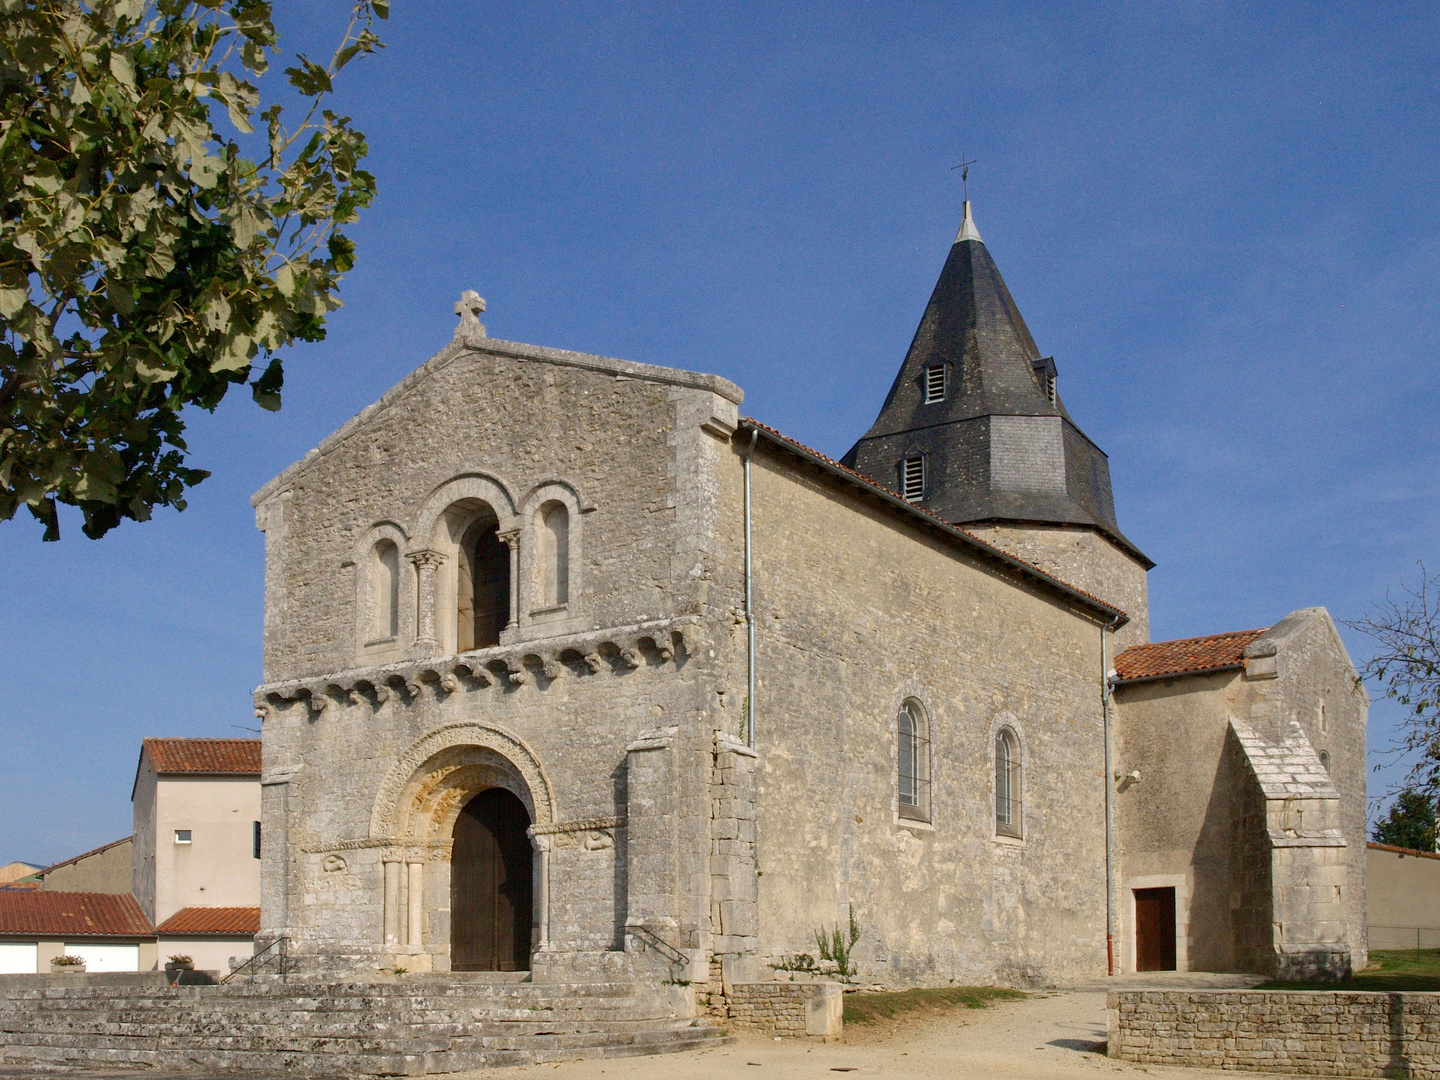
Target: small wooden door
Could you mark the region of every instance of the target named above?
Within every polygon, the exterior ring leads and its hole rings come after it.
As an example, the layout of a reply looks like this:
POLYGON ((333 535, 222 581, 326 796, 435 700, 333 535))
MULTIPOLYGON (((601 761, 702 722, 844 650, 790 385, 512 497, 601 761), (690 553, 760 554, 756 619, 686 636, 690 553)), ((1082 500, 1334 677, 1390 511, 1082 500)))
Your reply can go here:
POLYGON ((530 969, 533 863, 531 844, 526 832, 531 820, 522 802, 509 791, 494 787, 474 796, 461 812, 455 824, 451 869, 451 968, 458 971, 513 971, 530 969))
POLYGON ((1141 971, 1176 970, 1176 892, 1174 887, 1134 889, 1136 937, 1136 970, 1141 971))

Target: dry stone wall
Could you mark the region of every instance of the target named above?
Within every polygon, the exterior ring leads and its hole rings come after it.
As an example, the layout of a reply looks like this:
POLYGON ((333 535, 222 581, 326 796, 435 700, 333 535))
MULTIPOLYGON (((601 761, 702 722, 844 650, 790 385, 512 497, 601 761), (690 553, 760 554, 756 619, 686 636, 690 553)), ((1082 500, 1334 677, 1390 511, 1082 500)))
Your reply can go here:
POLYGON ((1214 991, 1118 991, 1109 993, 1109 1056, 1137 1062, 1333 1076, 1430 1078, 1440 1076, 1440 994, 1418 993, 1214 991))
POLYGON ((842 1032, 843 1014, 843 988, 837 982, 773 982, 733 983, 729 997, 729 1027, 774 1036, 821 1036, 837 1039, 842 1032))

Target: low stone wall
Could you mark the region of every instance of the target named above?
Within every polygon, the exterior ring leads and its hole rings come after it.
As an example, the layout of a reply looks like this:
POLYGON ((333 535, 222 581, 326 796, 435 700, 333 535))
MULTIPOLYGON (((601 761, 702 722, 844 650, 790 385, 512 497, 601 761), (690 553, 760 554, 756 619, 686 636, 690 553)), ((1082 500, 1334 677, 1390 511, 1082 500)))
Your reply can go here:
POLYGON ((1331 991, 1114 991, 1109 994, 1109 1056, 1137 1062, 1285 1072, 1309 1075, 1390 1078, 1440 1078, 1440 994, 1331 991))
POLYGON ((728 1003, 729 1027, 777 1036, 821 1036, 835 1039, 841 1034, 843 1021, 843 988, 838 982, 771 982, 733 983, 728 1003))

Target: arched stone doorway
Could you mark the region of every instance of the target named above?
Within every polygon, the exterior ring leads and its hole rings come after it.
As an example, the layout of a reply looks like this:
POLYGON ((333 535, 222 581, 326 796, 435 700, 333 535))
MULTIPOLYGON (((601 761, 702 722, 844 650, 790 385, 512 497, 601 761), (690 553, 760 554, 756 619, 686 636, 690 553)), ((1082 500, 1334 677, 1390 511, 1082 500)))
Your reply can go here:
POLYGON ((451 858, 451 968, 457 971, 513 971, 529 969, 533 904, 533 850, 527 831, 532 822, 525 806, 510 790, 496 787, 482 791, 466 803, 455 820, 451 858))
POLYGON ((420 952, 429 954, 438 970, 527 970, 531 948, 545 948, 547 937, 547 856, 543 834, 555 820, 553 789, 532 750, 512 733, 486 724, 462 722, 441 727, 416 742, 393 764, 380 788, 371 819, 371 837, 405 860, 393 884, 387 875, 382 914, 382 948, 391 955, 420 952), (543 833, 533 842, 526 831, 532 826, 543 833))

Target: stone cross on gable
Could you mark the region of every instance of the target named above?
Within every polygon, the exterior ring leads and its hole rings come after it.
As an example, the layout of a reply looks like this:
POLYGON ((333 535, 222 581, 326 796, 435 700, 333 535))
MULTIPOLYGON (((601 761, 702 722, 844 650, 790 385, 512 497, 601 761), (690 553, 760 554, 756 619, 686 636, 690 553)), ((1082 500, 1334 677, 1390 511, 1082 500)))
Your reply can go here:
POLYGON ((465 290, 454 307, 455 312, 461 319, 455 331, 455 340, 465 342, 487 338, 486 328, 479 322, 478 315, 486 310, 486 302, 474 290, 465 290))

